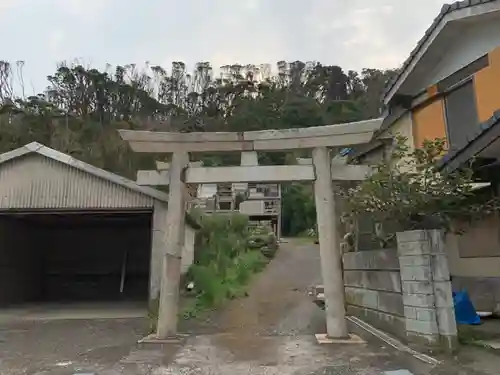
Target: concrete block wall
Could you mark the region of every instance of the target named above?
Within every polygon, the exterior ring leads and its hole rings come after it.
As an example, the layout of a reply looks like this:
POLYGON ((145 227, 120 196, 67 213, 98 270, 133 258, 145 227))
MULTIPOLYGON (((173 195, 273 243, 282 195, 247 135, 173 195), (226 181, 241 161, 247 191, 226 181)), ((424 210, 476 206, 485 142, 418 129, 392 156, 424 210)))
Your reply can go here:
POLYGON ((449 268, 445 251, 444 232, 437 230, 417 230, 397 233, 398 250, 401 273, 405 322, 407 340, 412 343, 428 346, 440 346, 446 349, 453 350, 457 345, 457 331, 455 319, 449 268))
POLYGON ((398 254, 396 249, 389 249, 348 253, 343 255, 344 269, 344 280, 348 315, 355 315, 376 327, 401 338, 405 338, 405 324, 403 298, 398 254))
POLYGON ((457 345, 457 334, 448 261, 445 250, 444 233, 436 230, 429 231, 410 231, 397 234, 397 249, 387 250, 362 251, 344 254, 343 258, 345 291, 348 314, 359 317, 375 327, 385 331, 411 344, 423 347, 438 347, 453 351, 457 345))

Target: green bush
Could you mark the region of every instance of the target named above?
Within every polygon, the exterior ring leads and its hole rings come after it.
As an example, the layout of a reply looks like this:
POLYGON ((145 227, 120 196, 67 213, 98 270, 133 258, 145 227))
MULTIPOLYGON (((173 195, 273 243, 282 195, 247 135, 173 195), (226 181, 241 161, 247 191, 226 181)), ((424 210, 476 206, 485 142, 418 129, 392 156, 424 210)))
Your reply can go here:
POLYGON ((296 183, 292 184, 283 185, 282 192, 282 232, 284 236, 297 236, 316 226, 316 211, 312 184, 296 183))
MULTIPOLYGON (((189 318, 194 316, 202 310, 219 306, 226 300, 242 297, 246 294, 245 288, 253 274, 261 271, 268 261, 259 248, 253 249, 249 246, 251 235, 248 224, 248 217, 236 214, 230 216, 216 215, 199 217, 202 227, 197 236, 195 254, 195 262, 187 273, 186 282, 194 281, 196 297, 194 303, 183 311, 184 318, 189 318)), ((264 238, 264 247, 271 242, 268 234, 264 238)))
POLYGON ((440 161, 446 150, 447 144, 445 139, 426 140, 420 148, 413 150, 409 148, 407 138, 398 135, 390 157, 378 164, 371 175, 355 187, 343 192, 345 203, 344 222, 352 224, 365 222, 368 215, 373 228, 373 238, 384 248, 394 246, 397 232, 420 229, 443 229, 461 235, 460 223, 470 223, 500 209, 500 201, 492 192, 487 190, 482 194, 474 189, 476 177, 470 164, 450 172, 441 168, 440 161))
POLYGON ((278 242, 276 236, 270 227, 262 225, 262 226, 253 227, 250 231, 251 233, 248 239, 248 247, 252 249, 260 249, 261 253, 267 258, 270 259, 274 258, 276 252, 278 247, 278 242))

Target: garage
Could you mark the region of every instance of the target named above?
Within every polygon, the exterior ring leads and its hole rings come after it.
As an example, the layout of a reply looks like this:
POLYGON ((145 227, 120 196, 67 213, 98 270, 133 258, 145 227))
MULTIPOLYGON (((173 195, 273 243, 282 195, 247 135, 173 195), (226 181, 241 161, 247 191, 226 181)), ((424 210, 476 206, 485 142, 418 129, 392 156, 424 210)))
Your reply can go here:
MULTIPOLYGON (((129 301, 147 301, 158 297, 162 256, 165 252, 165 223, 168 195, 152 188, 140 186, 132 181, 82 162, 62 153, 37 143, 32 143, 18 149, 0 155, 0 284, 0 307, 34 303, 129 301)), ((195 230, 197 225, 188 215, 182 259, 182 272, 186 272, 193 259, 195 230)))

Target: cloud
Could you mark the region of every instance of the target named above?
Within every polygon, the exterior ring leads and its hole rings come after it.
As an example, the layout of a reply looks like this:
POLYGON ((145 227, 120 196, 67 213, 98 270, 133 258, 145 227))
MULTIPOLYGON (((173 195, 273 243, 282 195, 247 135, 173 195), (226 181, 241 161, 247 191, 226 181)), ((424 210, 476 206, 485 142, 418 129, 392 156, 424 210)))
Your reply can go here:
POLYGON ((14 7, 16 3, 15 0, 0 0, 0 17, 6 14, 10 9, 14 7))
POLYGON ((346 70, 366 68, 392 68, 400 65, 429 26, 443 4, 444 0, 422 0, 418 2, 395 0, 271 0, 221 0, 201 1, 149 0, 141 2, 129 0, 0 0, 0 17, 8 12, 8 17, 2 17, 0 33, 13 36, 3 41, 2 58, 12 61, 25 60, 30 74, 38 87, 43 88, 45 76, 52 73, 58 59, 71 61, 78 56, 102 68, 108 62, 114 65, 150 61, 152 65, 165 63, 168 70, 171 61, 181 56, 189 68, 199 61, 210 61, 214 67, 235 63, 248 64, 275 63, 280 60, 320 61, 325 64, 337 64, 346 70))
POLYGON ((112 1, 110 0, 54 0, 55 4, 59 11, 85 22, 92 22, 96 20, 96 18, 110 6, 112 1))
POLYGON ((55 29, 57 30, 52 30, 49 34, 48 39, 48 43, 49 51, 50 51, 52 55, 58 56, 62 54, 62 50, 61 48, 65 38, 63 31, 59 30, 55 29))
POLYGON ((375 6, 373 1, 363 0, 339 1, 335 2, 318 0, 314 1, 314 5, 308 15, 307 20, 309 32, 308 39, 314 41, 313 48, 319 50, 328 46, 329 52, 317 52, 316 55, 322 60, 330 59, 335 54, 337 59, 337 63, 343 67, 358 70, 364 67, 383 68, 395 67, 400 65, 435 17, 444 2, 436 0, 427 0, 412 4, 398 0, 378 0, 375 6))
POLYGON ((258 9, 261 5, 261 0, 239 0, 242 2, 243 6, 246 10, 253 11, 258 9))

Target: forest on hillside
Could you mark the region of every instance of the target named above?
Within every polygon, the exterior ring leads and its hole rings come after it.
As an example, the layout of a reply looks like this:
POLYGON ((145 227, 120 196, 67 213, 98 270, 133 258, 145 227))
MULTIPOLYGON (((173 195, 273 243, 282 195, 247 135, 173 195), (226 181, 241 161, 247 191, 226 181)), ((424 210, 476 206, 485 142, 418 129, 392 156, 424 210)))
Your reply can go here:
MULTIPOLYGON (((148 64, 140 69, 134 64, 107 68, 102 71, 78 63, 57 65, 53 74, 48 76, 46 90, 38 95, 28 96, 23 76, 23 62, 0 61, 0 154, 33 141, 41 143, 94 165, 134 179, 136 169, 151 168, 160 156, 134 154, 120 138, 116 129, 139 129, 188 132, 195 131, 237 131, 316 126, 361 120, 379 116, 382 111, 380 97, 387 80, 395 74, 395 70, 364 69, 358 72, 312 62, 278 62, 273 70, 270 65, 229 65, 221 67, 219 76, 214 74, 210 62, 197 63, 193 71, 188 71, 184 62, 174 62, 169 70, 148 64)), ((206 164, 218 165, 239 162, 239 155, 208 155, 203 159, 206 164)), ((285 154, 265 154, 260 162, 267 164, 287 162, 285 154)), ((285 228, 285 232, 298 232, 307 228, 310 223, 303 223, 294 228, 285 228)), ((290 215, 304 217, 300 209, 290 208, 289 219, 293 221, 290 215)), ((289 189, 290 194, 301 194, 296 186, 289 189)), ((289 201, 300 197, 284 197, 289 201)), ((285 227, 292 225, 287 221, 285 227)))

